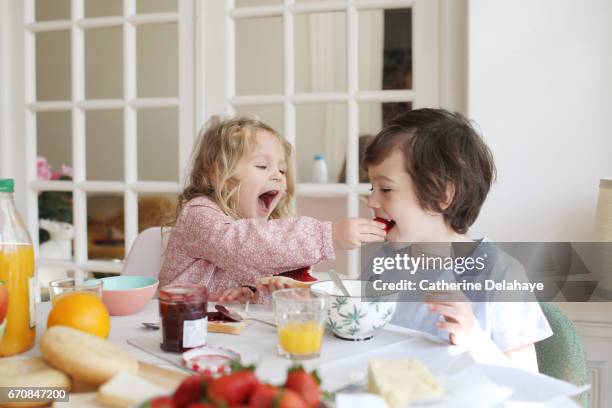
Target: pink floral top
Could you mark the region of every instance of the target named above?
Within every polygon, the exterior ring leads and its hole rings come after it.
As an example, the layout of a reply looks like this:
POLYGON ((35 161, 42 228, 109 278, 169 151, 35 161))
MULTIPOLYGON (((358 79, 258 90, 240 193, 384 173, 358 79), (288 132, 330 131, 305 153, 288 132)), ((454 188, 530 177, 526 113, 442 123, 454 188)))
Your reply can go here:
POLYGON ((263 277, 315 264, 322 261, 334 259, 331 228, 331 222, 322 222, 310 217, 300 217, 262 221, 254 219, 234 219, 224 214, 214 202, 205 197, 198 197, 189 201, 183 209, 170 235, 160 276, 160 286, 172 283, 190 283, 207 285, 209 293, 221 293, 227 289, 243 285, 254 285, 263 277))

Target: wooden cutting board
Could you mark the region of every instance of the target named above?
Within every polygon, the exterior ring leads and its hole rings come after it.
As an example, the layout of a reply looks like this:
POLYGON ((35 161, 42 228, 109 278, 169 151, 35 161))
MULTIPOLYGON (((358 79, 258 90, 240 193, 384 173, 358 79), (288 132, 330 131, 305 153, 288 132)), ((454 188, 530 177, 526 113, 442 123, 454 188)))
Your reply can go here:
MULTIPOLYGON (((183 379, 190 375, 189 373, 174 370, 142 362, 139 362, 139 370, 138 375, 142 378, 168 390, 168 394, 175 390, 183 379)), ((105 407, 96 401, 97 392, 95 388, 85 384, 79 383, 74 383, 70 393, 68 402, 56 402, 51 406, 62 408, 96 408, 105 407)))

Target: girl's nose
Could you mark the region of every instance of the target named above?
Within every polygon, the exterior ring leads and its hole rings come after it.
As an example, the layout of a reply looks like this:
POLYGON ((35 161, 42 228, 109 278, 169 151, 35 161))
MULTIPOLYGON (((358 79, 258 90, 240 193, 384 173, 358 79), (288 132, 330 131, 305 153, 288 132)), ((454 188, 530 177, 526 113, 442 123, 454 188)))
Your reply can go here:
POLYGON ((277 170, 273 173, 272 178, 275 181, 281 181, 283 175, 280 170, 277 170))

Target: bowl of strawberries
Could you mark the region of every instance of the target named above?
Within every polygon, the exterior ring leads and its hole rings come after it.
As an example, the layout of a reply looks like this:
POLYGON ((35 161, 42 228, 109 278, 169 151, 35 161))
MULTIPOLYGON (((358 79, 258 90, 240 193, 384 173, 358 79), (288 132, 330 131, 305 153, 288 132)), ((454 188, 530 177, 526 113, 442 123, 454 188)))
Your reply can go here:
POLYGON ((254 366, 244 366, 234 360, 231 373, 215 377, 206 375, 197 374, 187 377, 178 387, 172 395, 157 397, 140 405, 139 408, 219 408, 223 407, 264 408, 317 408, 322 406, 322 394, 320 388, 320 381, 316 372, 307 372, 301 365, 294 365, 288 371, 286 380, 283 384, 277 385, 261 382, 256 375, 254 366))

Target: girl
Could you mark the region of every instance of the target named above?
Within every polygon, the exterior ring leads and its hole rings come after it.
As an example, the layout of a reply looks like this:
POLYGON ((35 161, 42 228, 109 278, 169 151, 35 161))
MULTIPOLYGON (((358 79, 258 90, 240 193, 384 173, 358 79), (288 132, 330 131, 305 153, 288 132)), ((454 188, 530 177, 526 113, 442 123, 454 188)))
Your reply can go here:
MULTIPOLYGON (((206 284, 212 299, 219 299, 222 294, 227 293, 221 300, 230 300, 251 290, 231 289, 246 286, 256 286, 262 277, 313 265, 322 261, 334 259, 334 249, 356 249, 364 242, 379 242, 385 240, 384 224, 361 218, 346 219, 333 223, 320 221, 307 217, 293 217, 291 205, 295 191, 291 163, 291 146, 275 130, 256 119, 238 117, 229 120, 212 122, 202 133, 199 143, 194 152, 193 166, 186 186, 179 198, 176 216, 160 274, 160 284, 179 283, 206 284)), ((273 279, 271 289, 279 286, 273 279)))
MULTIPOLYGON (((476 220, 495 176, 495 168, 491 152, 469 122, 460 115, 437 109, 419 109, 402 114, 391 121, 376 137, 366 150, 364 162, 372 184, 372 192, 367 205, 379 216, 389 222, 387 240, 396 245, 400 243, 445 243, 468 243, 473 248, 472 257, 487 256, 495 274, 504 276, 517 268, 522 268, 518 262, 503 254, 485 239, 474 241, 467 236, 468 229, 476 220)), ((407 302, 399 304, 392 322, 449 339, 450 343, 466 345, 474 350, 487 348, 491 342, 518 365, 533 371, 538 371, 534 343, 552 335, 550 327, 537 302, 486 302, 470 303, 464 296, 463 301, 439 301, 430 296, 423 302, 407 302)))

